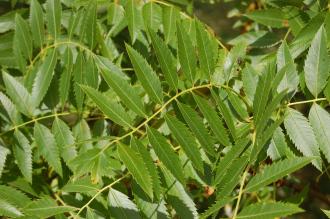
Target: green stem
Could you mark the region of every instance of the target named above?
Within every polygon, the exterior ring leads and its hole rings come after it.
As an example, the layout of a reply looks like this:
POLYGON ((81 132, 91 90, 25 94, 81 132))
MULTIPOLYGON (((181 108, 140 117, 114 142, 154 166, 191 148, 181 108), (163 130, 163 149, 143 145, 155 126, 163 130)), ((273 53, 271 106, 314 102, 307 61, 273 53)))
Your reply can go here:
POLYGON ((99 190, 97 192, 85 205, 80 208, 75 217, 75 218, 79 218, 78 215, 87 207, 88 207, 91 202, 100 194, 108 189, 112 188, 114 185, 118 183, 129 175, 129 173, 128 173, 123 176, 119 178, 113 182, 99 190))
POLYGON ((301 104, 310 103, 322 101, 328 100, 325 98, 314 98, 316 99, 302 101, 294 102, 287 104, 287 106, 299 105, 301 104))
POLYGON ((248 171, 249 167, 247 167, 243 174, 242 178, 239 192, 237 201, 236 205, 232 219, 236 219, 240 203, 242 195, 243 195, 243 190, 244 186, 248 171))

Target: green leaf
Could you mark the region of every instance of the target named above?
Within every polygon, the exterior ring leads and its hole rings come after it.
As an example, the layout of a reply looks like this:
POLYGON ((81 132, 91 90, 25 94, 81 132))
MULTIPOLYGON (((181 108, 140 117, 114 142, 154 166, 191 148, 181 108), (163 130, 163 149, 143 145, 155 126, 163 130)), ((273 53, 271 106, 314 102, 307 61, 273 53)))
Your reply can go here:
POLYGON ((255 93, 259 78, 257 73, 250 64, 246 64, 246 65, 242 71, 242 75, 243 87, 244 91, 251 102, 253 102, 255 93))
POLYGON ((292 151, 290 149, 286 142, 286 140, 282 130, 281 127, 278 127, 275 131, 272 137, 269 147, 267 151, 267 155, 274 161, 275 160, 281 159, 287 157, 287 158, 291 158, 295 156, 294 155, 292 151))
POLYGON ((66 124, 66 123, 57 117, 53 122, 52 131, 54 135, 57 145, 59 149, 59 152, 64 161, 65 161, 68 165, 70 160, 77 156, 77 152, 75 146, 75 140, 70 129, 66 124))
POLYGON ((223 178, 227 171, 228 172, 229 167, 232 166, 233 161, 238 158, 250 142, 248 139, 245 138, 238 140, 236 143, 225 155, 216 166, 216 172, 212 185, 215 186, 219 184, 223 179, 223 178))
POLYGON ((120 158, 120 159, 131 173, 135 180, 148 195, 152 200, 153 198, 153 194, 152 179, 145 163, 142 156, 134 149, 131 148, 123 144, 119 144, 117 147, 118 154, 120 158))
POLYGON ((80 119, 75 125, 72 129, 73 135, 76 141, 76 142, 80 142, 79 146, 80 152, 85 151, 92 148, 93 146, 92 142, 88 141, 88 140, 92 138, 92 136, 90 128, 86 120, 84 119, 80 119))
POLYGON ((101 73, 103 72, 105 76, 105 74, 111 74, 108 72, 115 74, 125 80, 129 80, 130 78, 121 70, 120 66, 118 66, 113 63, 108 59, 104 57, 100 56, 95 56, 95 61, 98 68, 101 73))
POLYGON ((325 13, 320 13, 310 19, 309 21, 301 30, 290 45, 290 51, 292 55, 293 58, 296 58, 309 47, 315 35, 324 22, 325 17, 325 13))
POLYGON ((295 171, 302 168, 313 160, 313 158, 305 157, 296 157, 288 159, 282 160, 272 164, 265 167, 262 173, 257 174, 250 180, 245 189, 247 192, 251 192, 256 191, 261 188, 268 185, 273 182, 274 182, 295 171))
POLYGON ((144 218, 156 219, 160 218, 161 219, 168 219, 169 215, 167 211, 166 202, 162 198, 158 203, 156 202, 151 202, 148 197, 144 194, 142 189, 135 183, 133 183, 132 188, 134 196, 134 201, 137 205, 138 208, 140 212, 140 214, 142 214, 144 218))
POLYGON ((141 11, 138 4, 136 0, 127 0, 125 7, 126 16, 129 32, 131 39, 132 45, 135 42, 142 27, 143 23, 141 13, 141 11))
POLYGON ((330 211, 328 210, 321 209, 325 215, 329 218, 330 218, 330 211))
POLYGON ((130 116, 119 103, 112 102, 103 94, 92 88, 87 86, 81 85, 81 87, 86 94, 93 100, 101 111, 108 117, 116 123, 122 126, 127 127, 132 127, 132 120, 130 116))
POLYGON ((183 185, 173 177, 171 173, 166 169, 161 166, 160 166, 165 179, 166 186, 169 188, 166 198, 167 203, 170 203, 171 205, 175 210, 179 217, 180 218, 188 219, 194 218, 192 219, 197 219, 198 217, 198 213, 195 204, 192 199, 187 193, 185 190, 183 185))
POLYGON ((196 75, 197 61, 196 62, 195 50, 192 44, 190 37, 183 27, 182 23, 178 22, 177 25, 177 30, 178 50, 178 56, 181 66, 183 72, 186 78, 187 79, 193 84, 194 84, 196 75))
POLYGON ((203 172, 203 162, 201 158, 201 154, 198 148, 198 146, 192 134, 185 125, 176 118, 173 116, 166 115, 165 118, 167 124, 173 135, 182 148, 185 152, 188 157, 192 162, 196 169, 197 169, 202 172, 203 172))
POLYGON ((0 145, 0 177, 1 179, 2 172, 4 168, 7 156, 10 152, 9 149, 6 148, 0 145))
POLYGON ((256 137, 258 138, 259 136, 264 134, 263 131, 267 126, 268 121, 270 120, 272 115, 279 106, 281 102, 287 94, 286 91, 282 91, 281 93, 275 95, 270 103, 265 107, 263 112, 261 113, 260 118, 256 124, 255 123, 256 129, 256 137))
POLYGON ((15 140, 15 142, 13 146, 13 150, 16 160, 17 160, 17 164, 24 177, 28 182, 32 183, 32 149, 30 144, 27 138, 19 130, 15 130, 14 134, 15 140))
MULTIPOLYGON (((294 62, 294 61, 289 50, 289 48, 286 43, 286 41, 283 41, 282 45, 280 47, 277 52, 277 68, 281 71, 286 67, 284 66, 289 66, 285 69, 285 73, 277 89, 278 93, 288 88, 288 92, 295 91, 297 88, 299 83, 299 79, 294 62)), ((279 73, 280 72, 276 73, 279 74, 279 73)))
POLYGON ((112 188, 109 189, 108 198, 108 203, 110 207, 109 209, 110 213, 113 218, 133 218, 140 219, 141 217, 138 210, 136 205, 131 201, 127 195, 112 188))
POLYGON ((96 45, 97 41, 96 42, 97 26, 97 1, 95 1, 91 0, 87 6, 86 9, 87 10, 85 14, 84 15, 84 26, 85 30, 84 31, 86 39, 91 49, 94 49, 96 45))
POLYGON ((60 0, 47 0, 46 5, 46 13, 48 28, 49 33, 51 34, 54 40, 55 40, 58 38, 59 38, 61 26, 61 23, 62 9, 60 0))
POLYGON ((147 131, 148 139, 150 144, 153 148, 156 154, 160 160, 164 165, 174 176, 176 178, 181 182, 184 183, 184 177, 182 165, 181 165, 179 157, 175 153, 171 146, 167 141, 167 139, 163 136, 156 130, 152 128, 148 127, 147 131))
POLYGON ((16 14, 15 21, 15 30, 14 43, 14 47, 18 47, 19 50, 22 54, 25 59, 30 59, 31 61, 32 55, 32 42, 30 29, 27 22, 22 18, 20 14, 16 14))
POLYGON ((330 71, 330 59, 325 45, 327 45, 327 37, 323 26, 321 26, 314 38, 312 42, 311 46, 306 57, 304 69, 305 73, 305 79, 307 87, 312 94, 316 97, 323 89, 326 86, 330 71))
POLYGON ((55 200, 52 199, 48 197, 47 197, 40 199, 33 202, 24 208, 24 212, 28 215, 35 216, 42 218, 46 218, 51 217, 55 215, 61 214, 63 213, 77 210, 77 208, 69 206, 58 206, 55 200))
POLYGON ((210 155, 214 156, 215 154, 215 147, 214 149, 215 144, 213 140, 211 135, 208 132, 203 123, 203 121, 201 117, 191 108, 187 105, 178 102, 178 106, 182 115, 195 136, 203 147, 210 155))
POLYGON ((201 71, 209 78, 213 75, 215 68, 215 64, 214 59, 215 61, 214 55, 215 57, 214 51, 212 47, 212 43, 208 34, 204 27, 200 22, 196 22, 196 27, 197 47, 199 56, 200 60, 199 59, 201 71))
MULTIPOLYGON (((192 44, 195 49, 197 49, 196 29, 196 19, 181 19, 182 26, 189 36, 191 40, 192 44)), ((217 54, 218 52, 218 44, 215 39, 214 37, 212 40, 210 40, 212 51, 208 51, 214 54, 217 54)), ((195 53, 198 53, 198 50, 195 50, 195 53)), ((218 57, 214 57, 215 59, 218 57)), ((215 61, 217 60, 212 60, 215 61)), ((199 70, 201 70, 200 68, 199 70)), ((204 76, 203 78, 205 78, 204 76)))
POLYGON ((246 17, 259 23, 268 26, 278 28, 284 27, 285 21, 285 14, 282 10, 274 8, 270 8, 272 9, 255 10, 245 15, 246 17))
POLYGON ((35 106, 38 106, 41 102, 46 94, 48 89, 50 85, 54 74, 54 70, 57 60, 57 54, 55 49, 51 49, 48 53, 39 70, 36 75, 36 77, 33 84, 32 93, 32 100, 35 106))
POLYGON ((28 116, 29 116, 33 115, 34 107, 33 103, 32 102, 32 98, 30 94, 24 86, 12 76, 5 72, 3 72, 3 77, 4 83, 6 87, 6 91, 9 96, 16 106, 19 111, 24 114, 28 116))
POLYGON ((96 219, 100 216, 96 214, 94 210, 89 207, 87 207, 86 218, 87 219, 96 219))
POLYGON ((223 76, 226 82, 227 82, 234 76, 233 71, 234 67, 238 60, 243 58, 245 57, 246 49, 247 45, 244 43, 238 43, 232 48, 226 57, 224 63, 223 70, 224 76, 223 76))
POLYGON ((256 138, 255 143, 250 154, 250 160, 252 164, 256 159, 257 159, 259 154, 264 147, 267 142, 271 139, 274 134, 274 133, 278 127, 282 124, 284 120, 284 116, 281 116, 281 117, 274 121, 273 120, 269 120, 269 124, 268 126, 264 131, 256 133, 256 138))
POLYGON ((227 169, 227 170, 220 181, 218 187, 217 192, 217 196, 221 197, 225 197, 231 194, 231 193, 239 183, 242 174, 248 162, 248 157, 245 156, 241 156, 233 161, 227 169))
POLYGON ((86 84, 85 81, 85 79, 86 69, 84 65, 85 63, 85 59, 83 53, 78 53, 75 64, 74 63, 73 78, 75 83, 74 84, 74 90, 75 98, 78 110, 79 109, 81 109, 83 105, 84 99, 84 93, 82 89, 79 85, 82 84, 86 84))
POLYGON ((162 94, 162 90, 160 81, 156 74, 152 68, 142 55, 140 54, 130 46, 126 44, 126 47, 128 54, 138 78, 141 83, 141 84, 152 100, 158 103, 162 103, 163 96, 162 94))
POLYGON ((255 124, 259 123, 260 117, 261 117, 268 102, 269 96, 271 90, 272 74, 271 65, 273 64, 268 64, 266 71, 259 79, 256 90, 253 103, 253 107, 254 119, 255 124))
POLYGON ((63 71, 60 77, 59 87, 59 91, 60 101, 63 107, 68 98, 71 84, 71 80, 73 68, 73 58, 72 49, 71 51, 70 47, 67 47, 63 56, 64 66, 65 66, 63 71))
POLYGON ((147 2, 147 3, 143 5, 142 12, 144 20, 144 23, 146 28, 151 30, 157 32, 157 31, 162 23, 162 8, 157 4, 153 2, 147 2))
POLYGON ((13 205, 5 200, 4 200, 0 198, 0 216, 15 218, 19 217, 24 216, 22 212, 13 205))
POLYGON ((144 108, 143 103, 140 96, 138 94, 130 84, 115 72, 110 69, 108 70, 110 71, 101 71, 101 73, 103 77, 107 83, 116 93, 121 99, 124 104, 138 115, 143 116, 141 117, 146 117, 145 109, 144 108))
POLYGON ((17 109, 16 106, 4 93, 0 92, 0 102, 3 108, 6 112, 9 118, 13 125, 22 123, 22 119, 20 114, 17 109))
POLYGON ((315 134, 317 142, 318 142, 320 149, 325 156, 329 163, 330 161, 330 146, 329 148, 330 142, 330 116, 328 112, 320 106, 315 103, 311 108, 309 114, 309 118, 310 122, 315 134))
POLYGON ((3 185, 0 185, 0 195, 1 199, 5 200, 17 207, 22 208, 28 204, 29 202, 30 204, 30 199, 23 193, 21 191, 17 190, 12 187, 3 185))
POLYGON ((176 91, 178 87, 178 77, 176 69, 176 61, 170 50, 160 37, 154 32, 151 30, 149 32, 154 50, 155 50, 156 56, 160 65, 160 67, 164 75, 167 82, 172 89, 172 90, 176 91))
POLYGON ((100 182, 102 176, 112 177, 117 174, 117 172, 122 166, 117 157, 116 156, 116 160, 113 158, 115 151, 107 149, 102 151, 100 148, 95 147, 81 152, 80 151, 79 155, 70 161, 70 165, 74 171, 75 175, 78 177, 86 173, 90 173, 90 177, 93 182, 96 183, 100 182), (116 172, 113 171, 116 170, 116 172))
POLYGON ((44 17, 42 8, 38 0, 32 0, 30 4, 30 23, 33 41, 36 48, 42 48, 44 41, 45 36, 44 25, 44 17))
POLYGON ((314 132, 307 119, 300 112, 290 108, 287 110, 287 114, 285 118, 284 123, 287 133, 292 141, 300 152, 305 156, 316 156, 317 158, 316 160, 312 161, 313 165, 321 171, 322 167, 319 149, 314 132))
POLYGON ((208 122, 213 132, 220 143, 226 146, 230 145, 230 142, 228 137, 227 132, 223 125, 223 124, 216 111, 212 108, 211 107, 207 101, 200 97, 196 95, 195 94, 194 98, 199 108, 202 112, 202 113, 208 122))
POLYGON ((288 203, 275 202, 273 203, 260 203, 252 204, 246 207, 238 214, 237 219, 272 219, 276 217, 283 217, 291 215, 296 213, 303 212, 303 210, 301 209, 296 205, 288 203))
POLYGON ((87 195, 92 196, 91 194, 95 195, 97 192, 99 188, 99 185, 97 184, 93 184, 88 176, 84 178, 73 181, 71 181, 64 186, 61 190, 61 191, 66 192, 73 193, 71 192, 78 193, 82 193, 87 195))
POLYGON ((36 123, 34 129, 34 136, 36 144, 40 152, 40 153, 54 170, 61 176, 62 176, 62 168, 60 160, 59 150, 55 140, 54 136, 47 127, 39 123, 36 123))
POLYGON ((87 74, 84 75, 85 84, 93 88, 97 89, 99 84, 99 76, 98 69, 93 56, 89 56, 87 59, 86 64, 86 70, 85 70, 87 74))
POLYGON ((234 124, 233 118, 228 108, 225 104, 223 100, 220 97, 214 90, 211 90, 211 93, 213 98, 216 102, 217 107, 222 115, 222 116, 226 123, 227 127, 228 127, 231 134, 234 139, 236 138, 236 128, 234 124))
POLYGON ((248 114, 246 105, 245 104, 241 99, 240 97, 239 97, 231 91, 227 90, 227 92, 230 104, 233 106, 234 111, 238 114, 241 119, 246 120, 249 118, 249 114, 248 114))
POLYGON ((142 144, 142 142, 134 138, 132 138, 130 143, 131 147, 137 151, 141 156, 147 168, 152 180, 152 185, 154 193, 158 200, 160 200, 161 192, 162 194, 162 189, 158 173, 156 166, 154 163, 154 161, 151 156, 149 152, 146 147, 142 144))
POLYGON ((216 214, 228 203, 230 203, 231 199, 232 198, 224 197, 220 197, 215 203, 204 212, 200 215, 200 219, 206 219, 210 217, 211 215, 216 214))
POLYGON ((107 18, 108 24, 112 25, 111 30, 110 28, 109 35, 112 36, 116 36, 121 30, 127 26, 127 22, 125 16, 125 11, 122 5, 115 3, 110 3, 109 6, 108 10, 108 14, 107 18))
POLYGON ((329 80, 327 85, 324 91, 324 95, 329 102, 330 102, 330 80, 329 80))
POLYGON ((79 155, 72 160, 71 160, 69 164, 73 169, 75 174, 78 176, 82 175, 82 174, 90 172, 98 163, 98 157, 99 159, 101 149, 97 148, 93 148, 79 153, 79 155))
POLYGON ((173 42, 175 42, 176 36, 175 37, 177 21, 180 17, 180 12, 176 7, 172 6, 167 6, 169 7, 163 7, 163 14, 162 19, 163 17, 164 36, 165 42, 166 44, 170 44, 173 42))

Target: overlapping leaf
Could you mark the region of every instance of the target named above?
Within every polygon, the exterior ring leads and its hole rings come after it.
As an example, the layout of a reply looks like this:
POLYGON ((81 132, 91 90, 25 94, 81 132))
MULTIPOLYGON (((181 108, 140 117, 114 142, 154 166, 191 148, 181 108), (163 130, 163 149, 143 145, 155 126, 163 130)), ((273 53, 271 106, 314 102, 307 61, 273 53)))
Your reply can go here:
POLYGON ((162 103, 163 96, 160 81, 153 69, 143 57, 143 56, 130 46, 126 44, 126 48, 131 61, 138 78, 145 90, 148 94, 152 100, 158 103, 162 103))
POLYGON ((34 105, 30 94, 24 86, 12 76, 7 73, 3 72, 3 78, 6 88, 7 93, 11 99, 15 104, 18 110, 22 113, 28 116, 33 114, 34 109, 34 105))
POLYGON ((36 123, 34 127, 34 135, 36 144, 40 152, 40 153, 46 160, 53 169, 60 175, 62 175, 62 168, 58 146, 57 146, 54 135, 51 132, 47 127, 39 123, 36 123))
POLYGON ((246 207, 238 214, 237 219, 273 219, 273 218, 282 216, 282 217, 291 215, 297 213, 304 211, 297 206, 293 204, 287 203, 275 202, 273 203, 262 203, 252 204, 246 207))
POLYGON ((196 57, 195 55, 195 51, 190 38, 188 34, 184 29, 183 25, 179 22, 177 24, 177 29, 178 49, 178 58, 179 58, 182 70, 187 80, 188 80, 193 84, 194 84, 196 75, 197 63, 196 57))
POLYGON ((330 116, 328 112, 320 106, 316 104, 313 104, 312 108, 310 110, 309 114, 309 118, 310 122, 315 134, 317 142, 318 142, 320 149, 325 156, 325 157, 329 162, 330 160, 330 146, 329 148, 330 142, 330 116))
POLYGON ((319 147, 313 130, 308 121, 300 112, 293 109, 288 109, 286 117, 284 123, 287 133, 299 151, 301 151, 303 155, 308 156, 315 156, 318 158, 311 163, 321 171, 322 167, 320 157, 319 147))
POLYGON ((151 199, 153 198, 153 194, 152 179, 148 171, 148 169, 144 161, 143 162, 143 157, 134 149, 127 146, 123 144, 119 144, 121 145, 118 145, 118 154, 120 158, 131 173, 137 182, 141 187, 148 195, 151 199))
POLYGON ((266 167, 265 168, 262 173, 260 173, 256 175, 250 180, 245 189, 249 192, 257 191, 258 189, 271 183, 274 182, 288 174, 293 172, 301 168, 306 165, 314 159, 312 158, 304 157, 298 158, 300 157, 296 157, 294 158, 286 159, 275 163, 266 167))
POLYGON ((305 78, 306 84, 311 93, 316 97, 323 89, 327 83, 327 80, 329 76, 330 70, 330 59, 326 47, 323 45, 327 45, 327 40, 326 33, 323 26, 321 26, 314 38, 312 42, 311 46, 306 57, 304 69, 305 73, 305 78))
POLYGON ((165 43, 158 36, 155 32, 151 31, 150 30, 151 41, 152 39, 152 44, 156 54, 161 69, 169 86, 174 90, 176 90, 178 86, 178 76, 176 71, 176 67, 175 60, 171 52, 165 43))
POLYGON ((55 49, 51 50, 50 50, 47 56, 40 67, 36 75, 36 77, 33 84, 32 93, 32 100, 35 106, 38 106, 45 96, 53 78, 54 70, 57 60, 57 53, 55 49))
POLYGON ((48 0, 46 3, 46 12, 47 24, 48 30, 54 39, 55 39, 59 38, 61 25, 62 9, 60 0, 48 0))
POLYGON ((165 119, 168 126, 177 141, 185 152, 196 168, 202 172, 203 172, 203 162, 201 158, 201 155, 194 137, 185 125, 176 118, 173 116, 166 115, 165 119))
POLYGON ((196 101, 199 108, 202 112, 204 116, 208 122, 214 134, 217 138, 220 143, 226 146, 230 145, 230 142, 228 137, 227 132, 223 125, 221 120, 214 109, 212 109, 208 102, 204 99, 198 96, 194 96, 195 100, 196 101))
POLYGON ((35 46, 41 48, 43 45, 45 36, 44 23, 44 17, 42 8, 40 4, 37 0, 33 0, 31 1, 30 10, 30 23, 32 35, 32 38, 35 46))
POLYGON ((131 85, 114 71, 110 68, 109 71, 101 71, 101 73, 103 77, 108 84, 116 93, 121 99, 126 106, 133 111, 138 115, 145 117, 146 115, 144 107, 140 97, 131 85))
POLYGON ((164 165, 180 182, 184 182, 184 177, 183 171, 178 155, 176 155, 170 144, 167 142, 165 137, 161 135, 158 131, 151 128, 148 128, 148 136, 149 142, 155 151, 160 160, 164 165))
POLYGON ((32 181, 32 148, 30 144, 28 139, 25 137, 23 133, 18 130, 17 129, 14 133, 15 138, 15 142, 13 145, 13 150, 18 166, 26 180, 31 183, 32 181))
POLYGON ((90 87, 86 86, 81 86, 84 91, 96 104, 100 109, 103 112, 112 120, 116 123, 122 126, 127 127, 131 127, 132 121, 131 117, 129 116, 121 105, 115 102, 111 102, 105 95, 90 87))

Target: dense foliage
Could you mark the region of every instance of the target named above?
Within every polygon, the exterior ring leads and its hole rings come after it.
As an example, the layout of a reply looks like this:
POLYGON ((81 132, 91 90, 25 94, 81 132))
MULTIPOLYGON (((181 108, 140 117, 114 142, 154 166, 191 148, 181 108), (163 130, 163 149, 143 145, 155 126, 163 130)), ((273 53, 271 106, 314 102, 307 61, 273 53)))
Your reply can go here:
MULTIPOLYGON (((229 13, 238 18, 234 28, 241 28, 245 32, 223 44, 204 23, 186 14, 194 9, 190 1, 152 1, 122 0, 113 2, 104 0, 33 0, 28 1, 11 1, 13 9, 0 17, 0 64, 1 68, 0 93, 0 216, 16 218, 208 218, 259 219, 284 217, 302 213, 305 209, 300 206, 308 195, 309 186, 302 188, 299 177, 294 173, 307 165, 329 183, 328 167, 330 160, 330 115, 328 109, 330 98, 330 58, 327 50, 330 45, 330 15, 326 1, 267 0, 258 2, 243 1, 229 13)), ((319 218, 330 214, 330 205, 321 204, 313 213, 319 218)))

